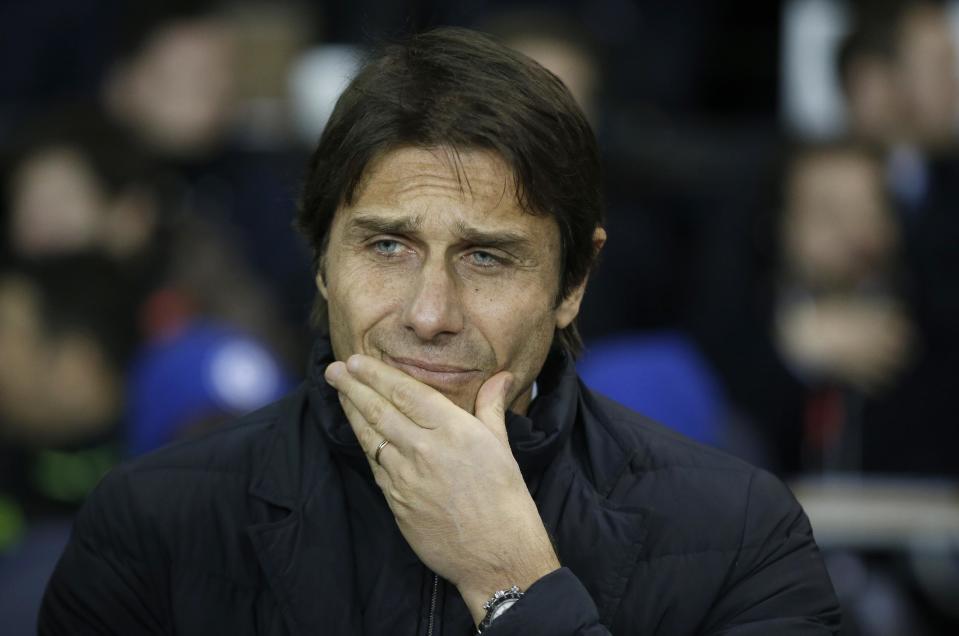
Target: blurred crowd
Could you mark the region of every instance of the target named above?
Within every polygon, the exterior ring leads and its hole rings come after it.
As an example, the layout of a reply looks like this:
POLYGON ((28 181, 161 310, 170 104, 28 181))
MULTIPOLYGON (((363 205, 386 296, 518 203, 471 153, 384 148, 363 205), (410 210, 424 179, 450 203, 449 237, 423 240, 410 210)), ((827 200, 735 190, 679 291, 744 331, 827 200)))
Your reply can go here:
MULTIPOLYGON (((300 378, 310 346, 309 314, 314 291, 308 249, 291 228, 303 168, 334 102, 367 46, 444 23, 486 30, 561 76, 594 125, 605 156, 608 242, 587 294, 579 323, 588 349, 579 366, 588 384, 702 441, 731 451, 784 477, 850 475, 949 481, 959 476, 959 424, 952 401, 959 392, 959 62, 950 4, 925 0, 738 2, 690 0, 441 3, 362 0, 345 4, 255 0, 13 2, 0 10, 0 621, 27 629, 73 514, 103 474, 119 461, 210 429, 283 395, 300 378), (830 135, 807 135, 782 116, 783 35, 796 6, 830 6, 845 18, 828 52, 828 76, 842 102, 841 119, 830 135)), ((846 611, 846 634, 952 634, 959 625, 959 539, 953 536, 944 557, 953 573, 925 588, 892 551, 836 549, 832 575, 846 611)))

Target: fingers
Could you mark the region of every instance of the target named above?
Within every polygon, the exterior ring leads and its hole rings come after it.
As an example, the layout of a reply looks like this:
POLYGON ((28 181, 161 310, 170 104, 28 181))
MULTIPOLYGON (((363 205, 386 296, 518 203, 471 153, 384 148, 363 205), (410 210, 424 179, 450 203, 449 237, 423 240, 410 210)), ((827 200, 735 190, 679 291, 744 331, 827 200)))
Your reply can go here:
POLYGON ((352 355, 346 363, 349 373, 361 382, 367 385, 415 423, 424 428, 435 428, 444 421, 443 412, 449 408, 460 410, 438 391, 420 382, 401 371, 369 356, 352 355))
POLYGON ((382 441, 389 441, 377 432, 363 417, 353 403, 341 393, 340 402, 347 417, 353 428, 362 449, 367 458, 377 484, 382 488, 390 482, 388 466, 392 466, 399 452, 395 445, 391 443, 386 444, 379 452, 379 457, 377 457, 377 450, 382 441))
POLYGON ((507 372, 500 372, 487 380, 481 387, 477 395, 475 411, 476 416, 505 446, 509 445, 505 424, 505 414, 509 399, 509 392, 513 383, 513 376, 507 372))
POLYGON ((377 444, 385 438, 401 452, 407 450, 422 430, 382 396, 370 387, 353 377, 342 362, 335 362, 327 367, 325 375, 327 380, 339 393, 344 399, 341 403, 359 441, 367 455, 372 458, 377 444))

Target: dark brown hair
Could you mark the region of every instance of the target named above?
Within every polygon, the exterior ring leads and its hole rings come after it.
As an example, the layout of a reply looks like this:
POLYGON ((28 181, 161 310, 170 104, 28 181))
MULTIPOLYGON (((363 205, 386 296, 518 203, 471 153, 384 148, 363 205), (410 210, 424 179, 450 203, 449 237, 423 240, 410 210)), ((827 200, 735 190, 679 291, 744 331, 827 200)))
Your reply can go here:
MULTIPOLYGON (((603 223, 600 166, 595 136, 572 96, 559 79, 530 59, 477 32, 458 28, 442 28, 413 36, 404 43, 385 46, 370 58, 340 97, 309 164, 296 225, 312 246, 314 271, 320 271, 333 215, 340 206, 350 204, 370 162, 388 151, 404 147, 446 148, 454 159, 458 150, 479 149, 493 151, 511 168, 517 199, 527 213, 551 215, 559 225, 562 271, 558 288, 557 303, 586 278, 596 256, 592 241, 593 231, 603 223)), ((582 343, 574 323, 556 335, 560 345, 575 356, 582 343)), ((324 299, 318 294, 314 314, 315 327, 327 328, 324 299)))

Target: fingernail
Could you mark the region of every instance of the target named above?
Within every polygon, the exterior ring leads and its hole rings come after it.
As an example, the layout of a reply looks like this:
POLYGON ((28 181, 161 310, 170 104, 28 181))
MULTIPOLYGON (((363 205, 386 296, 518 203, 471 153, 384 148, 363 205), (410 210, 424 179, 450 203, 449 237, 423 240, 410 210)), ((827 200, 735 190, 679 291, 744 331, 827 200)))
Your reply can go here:
POLYGON ((330 385, 335 385, 335 382, 343 372, 343 363, 338 361, 332 363, 326 367, 324 374, 326 380, 330 385))
POLYGON ((361 364, 362 359, 359 354, 352 354, 348 359, 346 363, 346 368, 352 372, 358 371, 361 364))

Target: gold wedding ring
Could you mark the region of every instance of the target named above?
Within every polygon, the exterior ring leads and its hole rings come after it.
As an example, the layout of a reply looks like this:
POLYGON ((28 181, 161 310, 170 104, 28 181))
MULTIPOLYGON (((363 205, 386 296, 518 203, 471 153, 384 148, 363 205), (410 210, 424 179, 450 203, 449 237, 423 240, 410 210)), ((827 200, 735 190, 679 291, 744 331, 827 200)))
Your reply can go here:
POLYGON ((389 440, 383 439, 376 448, 374 454, 374 461, 378 464, 380 463, 379 460, 380 455, 385 446, 389 445, 389 440))

